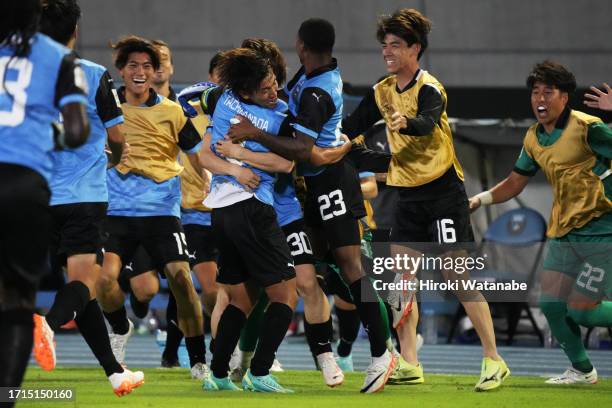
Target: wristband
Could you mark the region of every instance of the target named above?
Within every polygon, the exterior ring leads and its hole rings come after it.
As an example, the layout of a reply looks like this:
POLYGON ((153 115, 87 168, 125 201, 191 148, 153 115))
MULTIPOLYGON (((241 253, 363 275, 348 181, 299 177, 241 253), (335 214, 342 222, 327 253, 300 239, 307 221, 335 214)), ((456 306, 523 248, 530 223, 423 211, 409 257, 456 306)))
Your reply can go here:
POLYGON ((476 199, 477 197, 480 201, 481 205, 489 205, 493 204, 493 198, 492 193, 488 190, 480 193, 475 196, 476 199))

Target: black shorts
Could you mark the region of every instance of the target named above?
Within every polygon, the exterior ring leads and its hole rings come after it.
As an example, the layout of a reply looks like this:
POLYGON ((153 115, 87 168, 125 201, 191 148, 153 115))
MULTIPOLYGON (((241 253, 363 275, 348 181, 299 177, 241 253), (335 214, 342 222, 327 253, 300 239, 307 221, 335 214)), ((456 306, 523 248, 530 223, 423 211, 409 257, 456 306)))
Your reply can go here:
POLYGON ((101 202, 96 203, 77 203, 51 206, 51 212, 53 219, 50 248, 51 255, 55 256, 59 265, 65 266, 68 257, 79 254, 97 254, 97 264, 102 264, 102 254, 103 240, 102 225, 106 216, 107 207, 107 203, 101 202))
POLYGON ((434 200, 420 201, 413 201, 413 196, 406 197, 406 191, 400 187, 395 187, 398 191, 398 199, 393 224, 390 235, 390 242, 405 242, 422 243, 431 242, 445 244, 474 242, 474 238, 470 220, 469 204, 465 191, 460 191, 434 200))
POLYGON ((156 271, 163 274, 164 264, 155 265, 151 257, 142 245, 140 245, 135 252, 128 264, 124 264, 122 272, 126 274, 129 279, 150 271, 156 271))
POLYGON ((219 271, 217 279, 218 283, 233 285, 245 282, 252 278, 259 285, 264 288, 295 277, 295 271, 292 258, 284 235, 276 220, 276 214, 272 206, 262 203, 254 197, 229 206, 212 210, 212 224, 220 254, 219 259, 219 271))
POLYGON ((282 230, 286 238, 295 266, 306 264, 314 264, 313 249, 305 229, 304 219, 299 219, 288 224, 282 227, 282 230))
POLYGON ((115 216, 108 216, 105 223, 105 230, 109 235, 104 247, 106 252, 114 253, 120 256, 122 262, 125 266, 132 260, 139 246, 142 246, 151 257, 153 265, 164 265, 176 261, 188 261, 188 249, 185 236, 179 218, 170 216, 131 217, 115 216))
POLYGON ((328 166, 324 172, 316 176, 305 177, 307 192, 305 207, 305 223, 313 229, 322 229, 328 244, 329 249, 334 249, 345 246, 360 244, 360 237, 358 225, 358 220, 366 215, 358 173, 354 166, 347 160, 342 160, 337 163, 328 166))
POLYGON ((188 224, 183 226, 189 250, 188 256, 190 264, 192 267, 198 264, 206 262, 217 262, 219 255, 219 251, 216 244, 212 226, 207 226, 195 224, 188 224))
POLYGON ((49 272, 47 257, 51 225, 51 217, 49 206, 50 193, 46 180, 38 172, 23 166, 0 163, 0 308, 1 312, 20 308, 33 310, 35 299, 35 294, 41 277, 49 272))

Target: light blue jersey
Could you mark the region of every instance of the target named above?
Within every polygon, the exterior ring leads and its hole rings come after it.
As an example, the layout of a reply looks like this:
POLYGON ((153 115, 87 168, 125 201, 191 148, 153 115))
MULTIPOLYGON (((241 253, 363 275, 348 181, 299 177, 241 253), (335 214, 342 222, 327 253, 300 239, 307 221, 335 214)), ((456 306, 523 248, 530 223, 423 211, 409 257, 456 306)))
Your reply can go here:
POLYGON ((212 224, 210 211, 202 211, 191 209, 187 209, 181 208, 181 225, 188 225, 192 224, 206 226, 211 226, 212 224))
POLYGON ((108 202, 108 195, 106 179, 107 157, 104 150, 107 137, 106 129, 124 122, 118 99, 115 97, 112 79, 104 67, 88 60, 80 60, 88 83, 89 92, 87 110, 91 130, 87 143, 76 149, 68 149, 50 152, 53 163, 53 173, 50 184, 52 194, 51 205, 91 202, 108 202))
POLYGON ((277 220, 280 226, 282 227, 302 218, 303 218, 303 213, 299 202, 296 195, 293 178, 291 174, 278 174, 278 178, 275 185, 274 192, 274 202, 273 207, 277 214, 277 220))
POLYGON ((134 173, 122 174, 113 168, 107 172, 109 199, 108 215, 113 216, 139 217, 152 216, 171 216, 180 217, 180 206, 181 196, 179 175, 163 182, 158 183, 147 177, 134 173))
MULTIPOLYGON (((323 67, 306 75, 302 68, 294 79, 287 84, 285 91, 289 97, 288 103, 290 112, 295 118, 295 122, 292 126, 298 131, 314 139, 315 145, 323 148, 338 147, 345 143, 341 140, 341 126, 343 103, 342 93, 343 89, 343 83, 335 59, 331 65, 323 67), (325 105, 325 116, 321 116, 323 112, 319 109, 319 105, 325 105)), ((301 175, 312 176, 319 174, 324 170, 325 166, 316 167, 306 163, 300 163, 299 168, 301 175)))
MULTIPOLYGON (((211 141, 211 150, 216 153, 215 146, 216 142, 224 139, 230 127, 230 119, 239 114, 246 117, 258 128, 270 134, 277 135, 287 116, 284 112, 287 110, 287 104, 279 99, 274 109, 269 109, 253 104, 244 103, 234 96, 231 91, 225 91, 216 104, 212 120, 213 124, 213 131, 211 141)), ((253 167, 245 163, 240 164, 247 167, 260 177, 260 182, 254 193, 258 200, 269 205, 273 205, 273 192, 276 175, 253 167)), ((212 175, 211 190, 221 183, 230 182, 246 190, 234 177, 227 175, 212 175)), ((242 145, 253 152, 270 152, 266 147, 256 142, 249 140, 242 145)))
POLYGON ((39 173, 48 181, 51 177, 52 163, 49 153, 54 146, 51 122, 59 120, 59 109, 70 103, 78 103, 87 104, 87 88, 82 71, 75 63, 69 49, 55 42, 45 35, 36 33, 31 40, 31 53, 26 57, 12 58, 13 48, 8 46, 0 46, 0 82, 4 77, 4 84, 0 86, 0 162, 25 166, 39 173))

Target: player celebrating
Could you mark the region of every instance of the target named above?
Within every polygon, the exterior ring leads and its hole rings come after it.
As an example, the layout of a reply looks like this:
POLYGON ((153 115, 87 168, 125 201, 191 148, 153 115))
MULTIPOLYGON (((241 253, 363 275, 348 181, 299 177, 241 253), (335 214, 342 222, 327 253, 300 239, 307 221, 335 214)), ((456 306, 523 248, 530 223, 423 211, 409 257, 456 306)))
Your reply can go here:
MULTIPOLYGON (((400 9, 391 16, 382 17, 378 22, 377 37, 382 45, 382 54, 390 75, 375 85, 353 113, 343 121, 343 131, 350 137, 358 136, 382 118, 387 122, 390 146, 393 155, 387 177, 387 184, 397 189, 399 198, 390 240, 397 242, 438 242, 440 237, 444 237, 444 243, 473 241, 462 170, 455 154, 446 113, 446 93, 437 79, 419 67, 419 60, 427 48, 431 22, 416 9, 400 9), (446 234, 439 231, 443 221, 446 234)), ((480 381, 476 385, 477 392, 497 388, 510 371, 497 353, 493 325, 488 305, 480 293, 470 294, 470 301, 461 300, 481 340, 484 356, 480 381)), ((403 303, 394 323, 398 330, 403 358, 395 377, 422 377, 422 367, 418 361, 416 351, 416 328, 418 317, 416 303, 407 298, 403 303)), ((394 378, 395 382, 401 382, 401 378, 394 378)))
MULTIPOLYGON (((107 200, 106 174, 107 160, 104 146, 107 138, 113 154, 113 165, 118 164, 122 154, 124 138, 119 128, 124 119, 113 94, 114 88, 112 79, 104 67, 87 60, 80 60, 89 88, 87 111, 90 120, 91 132, 87 143, 77 149, 52 152, 54 167, 50 185, 52 193, 51 208, 53 219, 52 254, 57 254, 60 264, 66 267, 69 282, 57 294, 53 304, 45 318, 35 314, 37 325, 34 354, 43 369, 52 370, 55 364, 52 341, 53 333, 70 320, 75 320, 81 333, 103 368, 117 396, 127 394, 144 382, 143 372, 132 372, 120 366, 112 352, 103 316, 96 299, 95 287, 99 275, 102 258, 102 223, 106 214, 107 200)), ((44 4, 40 31, 72 49, 76 39, 76 29, 80 13, 79 5, 74 0, 49 0, 44 4)))
POLYGON ((51 176, 52 162, 48 154, 54 148, 75 148, 86 142, 89 129, 85 108, 87 103, 84 75, 70 51, 37 31, 41 8, 40 0, 2 1, 0 7, 0 146, 0 208, 2 228, 0 235, 0 322, 0 387, 20 387, 32 347, 33 312, 39 279, 46 269, 47 254, 51 223, 48 182, 51 176), (52 130, 51 123, 59 118, 60 110, 63 116, 65 132, 52 130))
POLYGON ((612 180, 609 176, 612 153, 612 130, 598 118, 569 108, 568 99, 576 87, 575 76, 563 66, 550 60, 535 65, 527 80, 527 85, 531 92, 531 106, 538 123, 531 126, 526 133, 521 152, 513 170, 507 178, 490 190, 478 194, 469 200, 472 211, 481 206, 504 202, 518 195, 540 168, 544 172, 553 189, 553 204, 547 232, 549 247, 541 280, 542 290, 540 305, 552 332, 572 364, 562 375, 547 380, 548 384, 596 384, 597 372, 590 361, 582 342, 579 324, 590 327, 599 326, 612 326, 612 302, 600 300, 612 294, 611 288, 609 252, 612 239, 612 180))
MULTIPOLYGON (((241 329, 255 302, 257 292, 246 282, 252 278, 258 286, 263 287, 270 301, 262 322, 262 333, 249 369, 243 378, 243 387, 248 390, 264 392, 291 392, 279 385, 269 373, 276 352, 288 328, 296 302, 295 283, 295 272, 290 253, 272 208, 274 181, 273 172, 292 170, 292 163, 275 155, 270 155, 266 171, 250 168, 258 177, 259 183, 245 185, 233 176, 214 175, 205 205, 212 208, 212 222, 220 252, 218 282, 227 285, 230 301, 220 318, 211 366, 212 374, 204 380, 204 390, 240 390, 228 378, 229 360, 239 338, 241 329)), ((223 139, 232 119, 238 112, 248 115, 260 126, 275 132, 283 125, 287 115, 281 113, 285 108, 277 97, 275 76, 268 61, 250 49, 241 48, 225 52, 218 67, 220 81, 227 89, 217 102, 212 120, 214 124, 210 147, 216 154, 216 143, 223 139)), ((244 145, 251 151, 267 152, 263 146, 251 142, 244 145)))
POLYGON ((130 260, 140 244, 152 257, 155 265, 164 265, 164 271, 177 302, 179 324, 186 338, 186 344, 190 360, 192 378, 203 378, 206 372, 202 314, 200 302, 191 279, 184 233, 179 221, 180 209, 180 181, 178 175, 183 169, 176 160, 180 149, 195 157, 202 141, 190 121, 185 119, 179 106, 154 92, 149 86, 155 70, 159 67, 159 56, 154 46, 148 41, 138 37, 132 36, 123 39, 113 46, 115 53, 115 65, 120 72, 125 84, 118 92, 125 118, 124 134, 131 148, 128 160, 108 171, 109 205, 106 227, 109 237, 105 245, 105 254, 101 277, 98 286, 98 294, 106 317, 112 327, 111 344, 118 360, 123 363, 126 343, 133 330, 133 324, 127 319, 123 294, 118 285, 117 279, 122 264, 130 260))
POLYGON ((276 137, 259 130, 245 119, 231 128, 228 134, 235 143, 247 138, 262 144, 285 158, 302 162, 300 171, 305 177, 308 193, 305 212, 306 223, 313 226, 315 246, 329 247, 357 306, 361 320, 367 329, 371 348, 372 359, 361 391, 367 394, 382 390, 395 364, 395 358, 387 349, 384 329, 380 317, 376 294, 369 279, 364 274, 360 258, 360 241, 358 221, 365 213, 357 172, 345 159, 328 166, 313 166, 308 164, 314 145, 325 148, 339 146, 345 143, 341 138, 340 123, 342 112, 342 83, 336 60, 331 56, 336 35, 332 24, 323 19, 310 19, 303 22, 298 32, 296 51, 303 66, 293 79, 288 83, 285 90, 289 98, 289 109, 295 117, 294 137, 276 137))

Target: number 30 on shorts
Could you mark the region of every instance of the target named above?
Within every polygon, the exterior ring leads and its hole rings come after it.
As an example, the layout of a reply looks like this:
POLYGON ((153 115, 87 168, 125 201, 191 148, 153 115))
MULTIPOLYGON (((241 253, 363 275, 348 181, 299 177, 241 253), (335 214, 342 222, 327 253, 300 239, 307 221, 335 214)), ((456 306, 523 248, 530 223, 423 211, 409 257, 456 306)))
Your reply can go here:
POLYGON ((334 217, 342 215, 346 213, 346 208, 343 197, 342 191, 339 189, 333 191, 326 195, 322 195, 317 198, 318 203, 322 220, 326 221, 334 217))
POLYGON ((308 237, 304 231, 296 232, 289 234, 286 239, 289 246, 290 246, 291 256, 294 257, 305 253, 313 255, 313 252, 308 237))

